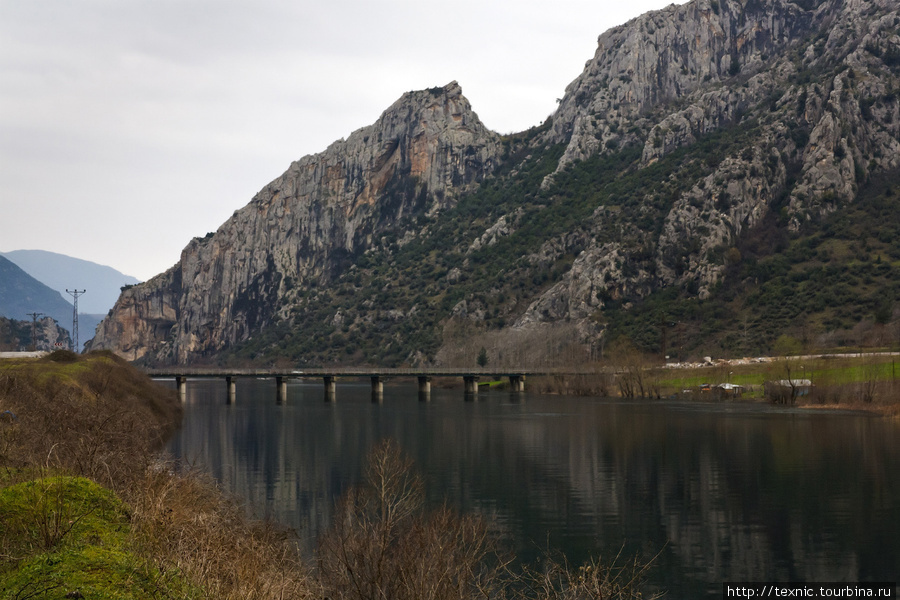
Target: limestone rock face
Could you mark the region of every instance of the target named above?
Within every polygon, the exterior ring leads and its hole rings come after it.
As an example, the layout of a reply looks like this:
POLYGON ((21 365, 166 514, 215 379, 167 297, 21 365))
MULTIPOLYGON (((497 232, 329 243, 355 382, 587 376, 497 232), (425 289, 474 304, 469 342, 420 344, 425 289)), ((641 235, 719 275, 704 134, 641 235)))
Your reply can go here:
MULTIPOLYGON (((552 142, 567 142, 567 147, 559 166, 632 142, 641 137, 642 117, 650 118, 653 110, 702 88, 708 88, 741 73, 760 69, 770 57, 782 52, 811 29, 817 14, 787 0, 695 0, 686 4, 648 13, 600 35, 594 58, 586 63, 584 72, 568 86, 553 119, 547 139, 552 142)), ((700 130, 717 126, 737 104, 732 100, 716 114, 695 115, 695 122, 700 130)))
POLYGON ((514 233, 518 218, 520 218, 522 213, 521 209, 510 215, 503 215, 477 239, 473 241, 468 250, 469 253, 476 251, 484 247, 496 244, 499 239, 514 233))
POLYGON ((53 351, 61 348, 70 350, 72 341, 69 331, 60 326, 58 322, 51 317, 45 317, 38 319, 35 324, 32 320, 18 320, 0 316, 0 351, 30 351, 33 342, 37 351, 53 351))
MULTIPOLYGON (((136 360, 146 355, 152 350, 158 355, 167 355, 174 350, 173 341, 178 337, 178 325, 181 302, 181 271, 180 264, 144 283, 128 288, 123 291, 109 315, 99 324, 94 338, 86 344, 87 349, 110 349, 128 360, 136 360)), ((183 258, 188 249, 182 252, 183 258)))
MULTIPOLYGON (((661 232, 655 235, 625 234, 633 242, 612 244, 597 235, 561 280, 535 300, 515 325, 524 326, 533 322, 585 319, 603 308, 603 298, 638 297, 670 285, 687 286, 704 299, 721 279, 739 238, 774 210, 782 212, 794 230, 854 199, 860 182, 870 174, 900 167, 900 107, 896 91, 900 86, 900 6, 890 0, 803 2, 780 0, 699 0, 647 14, 600 36, 596 56, 568 89, 542 142, 567 143, 558 167, 635 142, 642 146, 642 165, 647 165, 716 131, 743 126, 748 142, 727 156, 716 157, 717 167, 681 191, 668 210, 661 232), (650 260, 645 254, 648 247, 655 249, 650 260)), ((589 227, 599 233, 610 221, 596 213, 589 227)))
POLYGON ((39 328, 37 333, 39 341, 38 348, 40 350, 52 351, 58 348, 63 348, 67 349, 71 347, 72 341, 70 333, 62 327, 53 319, 48 316, 38 320, 39 328))
POLYGON ((186 361, 220 350, 271 323, 278 310, 292 303, 307 285, 325 284, 349 264, 350 260, 376 243, 378 235, 406 216, 439 211, 453 204, 459 194, 491 173, 499 163, 501 148, 499 136, 485 128, 454 81, 445 87, 407 93, 385 111, 375 124, 355 131, 345 140, 336 141, 322 153, 304 157, 259 192, 248 205, 238 211, 212 235, 192 240, 183 251, 180 262, 166 273, 125 291, 108 318, 101 323, 90 348, 109 348, 132 360, 144 357, 157 361, 186 361))

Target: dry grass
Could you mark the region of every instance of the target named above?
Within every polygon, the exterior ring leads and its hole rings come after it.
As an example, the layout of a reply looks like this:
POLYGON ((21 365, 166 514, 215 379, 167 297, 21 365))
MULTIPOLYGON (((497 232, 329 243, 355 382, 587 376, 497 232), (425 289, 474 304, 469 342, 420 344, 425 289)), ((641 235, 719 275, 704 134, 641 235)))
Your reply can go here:
MULTIPOLYGON (((315 596, 316 587, 304 569, 292 534, 269 523, 250 520, 238 504, 221 493, 211 481, 194 473, 183 475, 154 461, 165 435, 179 422, 181 407, 176 394, 157 385, 119 359, 109 355, 92 355, 80 358, 64 355, 51 359, 3 364, 0 370, 0 413, 9 412, 0 424, 0 461, 5 485, 55 473, 68 473, 86 477, 114 490, 129 505, 130 546, 133 553, 154 567, 165 578, 187 578, 203 598, 218 600, 304 598, 315 596)), ((64 534, 70 519, 65 519, 68 497, 53 496, 58 508, 41 512, 50 516, 43 523, 48 540, 64 534)), ((13 565, 26 557, 7 555, 7 565, 13 565)))
POLYGON ((136 547, 162 571, 173 571, 184 575, 203 590, 203 598, 223 600, 257 600, 316 597, 317 586, 309 576, 301 560, 295 537, 290 531, 266 521, 251 520, 235 501, 230 500, 208 479, 196 473, 179 474, 165 465, 156 465, 145 471, 143 479, 130 489, 125 497, 133 512, 132 530, 136 547))
POLYGON ((589 334, 573 324, 558 324, 542 323, 519 329, 485 330, 464 320, 450 319, 443 331, 443 344, 435 358, 436 363, 445 366, 476 366, 478 354, 483 347, 486 352, 488 361, 486 366, 504 368, 568 366, 586 364, 592 361, 591 346, 584 341, 589 334))
POLYGON ((615 378, 611 373, 586 373, 574 375, 552 375, 532 377, 528 379, 528 387, 530 391, 543 394, 594 396, 608 397, 612 395, 615 388, 615 378))
POLYGON ((542 569, 527 569, 520 579, 525 586, 527 596, 544 600, 655 600, 663 594, 645 596, 641 590, 649 565, 633 559, 622 563, 622 556, 618 555, 609 565, 597 560, 591 560, 576 569, 572 567, 564 560, 547 560, 542 569))
POLYGON ((76 361, 68 360, 68 353, 54 354, 50 358, 11 364, 0 363, 0 411, 8 415, 0 430, 0 460, 7 469, 39 466, 87 477, 109 487, 120 487, 136 473, 140 473, 153 453, 160 448, 166 436, 179 422, 181 411, 180 403, 174 394, 150 383, 144 376, 113 355, 101 354, 76 361))
POLYGON ((820 409, 848 410, 869 412, 886 416, 900 416, 900 383, 894 380, 873 380, 839 384, 835 383, 829 384, 820 380, 814 382, 814 386, 808 395, 798 399, 798 406, 820 409))

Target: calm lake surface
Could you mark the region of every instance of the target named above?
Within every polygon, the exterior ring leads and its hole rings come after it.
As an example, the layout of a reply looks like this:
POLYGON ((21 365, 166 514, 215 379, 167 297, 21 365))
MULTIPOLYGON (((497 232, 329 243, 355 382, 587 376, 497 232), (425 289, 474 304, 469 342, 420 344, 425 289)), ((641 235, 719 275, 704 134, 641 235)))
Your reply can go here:
POLYGON ((416 383, 386 383, 383 404, 372 403, 369 382, 338 382, 336 403, 325 403, 321 381, 289 383, 287 404, 276 405, 274 380, 240 380, 235 404, 227 405, 225 381, 192 380, 188 384, 183 429, 170 441, 170 453, 211 473, 222 485, 248 501, 258 516, 270 516, 296 529, 308 549, 328 524, 335 499, 349 486, 359 482, 369 449, 382 438, 393 437, 414 460, 425 480, 430 501, 485 515, 524 560, 532 560, 549 546, 578 564, 590 556, 656 556, 649 578, 651 589, 667 589, 669 598, 721 598, 723 581, 896 581, 900 572, 900 424, 873 416, 776 410, 760 405, 656 403, 481 391, 475 401, 464 402, 462 390, 433 389, 430 402, 419 402, 416 383))

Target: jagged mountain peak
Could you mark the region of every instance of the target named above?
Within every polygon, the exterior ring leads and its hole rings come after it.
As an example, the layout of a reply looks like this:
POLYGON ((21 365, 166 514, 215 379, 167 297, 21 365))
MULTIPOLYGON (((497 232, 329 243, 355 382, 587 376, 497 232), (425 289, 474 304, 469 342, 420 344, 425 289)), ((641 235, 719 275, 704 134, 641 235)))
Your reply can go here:
POLYGON ((411 176, 426 195, 430 211, 448 206, 456 195, 472 183, 479 181, 496 167, 499 154, 499 136, 485 127, 473 110, 457 81, 444 86, 405 93, 384 112, 374 124, 354 131, 347 139, 334 142, 323 153, 307 156, 294 163, 285 175, 272 184, 285 183, 284 179, 303 178, 302 173, 310 174, 319 186, 351 200, 351 207, 374 203, 390 183, 400 177, 411 176), (345 181, 339 183, 331 177, 338 171, 345 181), (355 169, 357 173, 348 173, 347 168, 355 169))
POLYGON ((151 352, 163 360, 185 360, 188 356, 214 352, 243 339, 275 321, 279 308, 296 301, 305 286, 326 285, 358 256, 378 243, 380 234, 407 217, 434 213, 453 205, 457 197, 492 173, 499 163, 502 148, 499 136, 482 125, 456 81, 442 87, 405 93, 373 123, 330 145, 325 151, 296 160, 284 174, 264 187, 247 206, 235 212, 213 235, 192 240, 183 251, 179 264, 162 276, 124 292, 112 316, 99 327, 92 348, 112 348, 133 359, 151 352))
MULTIPOLYGON (((340 139, 332 143, 325 152, 344 149, 355 144, 367 144, 373 135, 378 139, 390 139, 399 135, 398 125, 405 129, 407 125, 417 123, 422 129, 416 133, 433 132, 449 127, 465 128, 470 127, 481 132, 488 132, 472 109, 471 105, 462 92, 462 88, 455 80, 444 86, 405 92, 379 116, 375 123, 356 130, 346 139, 340 139)), ((299 162, 307 163, 316 159, 320 154, 304 156, 299 162)))

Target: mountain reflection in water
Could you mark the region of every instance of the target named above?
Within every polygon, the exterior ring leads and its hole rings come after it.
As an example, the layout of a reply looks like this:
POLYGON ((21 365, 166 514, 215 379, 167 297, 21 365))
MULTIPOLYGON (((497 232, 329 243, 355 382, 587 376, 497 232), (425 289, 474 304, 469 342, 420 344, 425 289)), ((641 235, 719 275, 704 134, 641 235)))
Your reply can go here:
POLYGON ((382 404, 372 404, 368 382, 339 382, 336 403, 324 403, 321 382, 290 383, 288 403, 276 405, 274 381, 239 380, 236 404, 227 406, 224 381, 189 382, 184 427, 169 444, 171 453, 211 473, 228 489, 249 502, 257 516, 270 516, 295 528, 309 551, 329 522, 336 497, 360 479, 369 449, 380 439, 392 436, 412 457, 425 479, 430 501, 484 514, 523 560, 532 561, 549 546, 577 564, 590 556, 640 555, 646 561, 658 554, 649 577, 652 589, 667 589, 671 598, 721 597, 723 581, 894 581, 900 569, 900 426, 895 422, 863 415, 785 411, 757 405, 651 403, 490 392, 466 403, 460 390, 433 389, 431 402, 419 402, 415 382, 387 384, 382 404))

